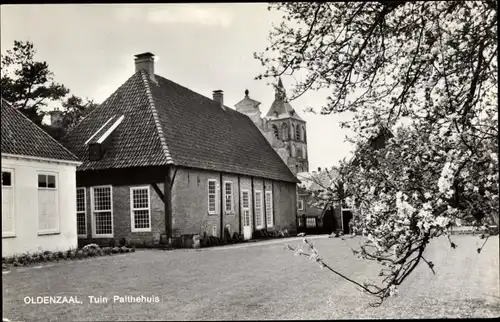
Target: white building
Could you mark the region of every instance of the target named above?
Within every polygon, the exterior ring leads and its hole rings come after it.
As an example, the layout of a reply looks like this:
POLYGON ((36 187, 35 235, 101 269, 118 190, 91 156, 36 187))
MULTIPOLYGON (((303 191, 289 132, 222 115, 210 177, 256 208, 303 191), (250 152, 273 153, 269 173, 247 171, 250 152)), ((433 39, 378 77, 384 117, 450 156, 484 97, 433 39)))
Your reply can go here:
POLYGON ((75 156, 2 98, 1 103, 1 145, 2 197, 2 257, 29 252, 65 250, 77 247, 77 229, 76 168, 80 163, 75 156))

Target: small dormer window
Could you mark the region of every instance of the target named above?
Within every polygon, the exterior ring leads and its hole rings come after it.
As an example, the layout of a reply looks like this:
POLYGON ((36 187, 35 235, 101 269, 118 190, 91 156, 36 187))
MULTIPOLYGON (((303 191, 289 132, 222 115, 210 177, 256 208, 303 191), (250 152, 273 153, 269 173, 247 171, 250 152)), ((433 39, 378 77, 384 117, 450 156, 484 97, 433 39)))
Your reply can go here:
POLYGON ((85 143, 89 148, 89 161, 97 161, 101 159, 104 155, 111 141, 116 128, 120 125, 124 118, 125 117, 116 115, 108 119, 85 143))
POLYGON ((96 143, 91 143, 93 144, 89 144, 89 160, 92 161, 97 161, 101 159, 101 145, 96 143))

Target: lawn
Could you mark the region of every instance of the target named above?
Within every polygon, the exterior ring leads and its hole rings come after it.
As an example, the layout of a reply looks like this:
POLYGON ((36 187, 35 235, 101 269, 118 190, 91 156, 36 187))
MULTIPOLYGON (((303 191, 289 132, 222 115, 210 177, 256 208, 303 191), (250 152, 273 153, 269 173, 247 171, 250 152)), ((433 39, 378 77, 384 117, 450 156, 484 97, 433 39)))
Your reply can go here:
MULTIPOLYGON (((434 241, 426 252, 426 258, 436 264, 436 276, 422 264, 400 289, 400 296, 390 299, 380 308, 368 307, 369 297, 356 290, 353 285, 314 264, 283 249, 284 241, 196 250, 181 250, 169 251, 151 250, 115 256, 60 263, 47 267, 14 270, 3 276, 3 316, 13 321, 54 320, 68 321, 83 320, 211 320, 312 319, 409 318, 443 318, 500 317, 499 257, 498 236, 490 239, 480 255, 475 251, 478 237, 460 235, 452 237, 458 245, 458 249, 451 249, 444 238, 434 241), (24 296, 76 295, 84 304, 23 304, 24 296), (111 303, 114 295, 159 296, 159 303, 139 304, 111 303), (110 297, 108 304, 90 304, 88 295, 110 297)), ((313 240, 328 263, 349 276, 360 280, 377 277, 377 265, 354 258, 349 247, 359 244, 360 238, 347 240, 322 238, 313 240)), ((291 244, 298 244, 301 240, 296 238, 291 244)))

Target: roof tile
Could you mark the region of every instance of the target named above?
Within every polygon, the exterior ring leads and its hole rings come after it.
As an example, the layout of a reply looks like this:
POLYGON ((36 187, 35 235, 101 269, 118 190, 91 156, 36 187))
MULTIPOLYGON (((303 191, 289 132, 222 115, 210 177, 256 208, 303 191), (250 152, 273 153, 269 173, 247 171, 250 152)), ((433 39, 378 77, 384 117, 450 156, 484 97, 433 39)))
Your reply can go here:
POLYGON ((5 100, 1 98, 1 152, 3 153, 28 156, 51 159, 70 161, 78 161, 77 157, 74 155, 42 129, 30 120, 23 114, 5 100))

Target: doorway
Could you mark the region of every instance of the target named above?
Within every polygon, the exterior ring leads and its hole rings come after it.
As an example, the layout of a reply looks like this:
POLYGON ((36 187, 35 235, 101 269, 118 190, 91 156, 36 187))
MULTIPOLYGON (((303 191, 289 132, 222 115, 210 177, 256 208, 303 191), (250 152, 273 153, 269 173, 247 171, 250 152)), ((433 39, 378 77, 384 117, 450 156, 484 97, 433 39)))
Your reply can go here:
POLYGON ((243 235, 245 240, 248 240, 252 238, 252 217, 250 211, 250 202, 249 191, 247 190, 242 190, 241 202, 242 206, 243 222, 243 235))
POLYGON ((350 210, 342 210, 342 229, 344 234, 348 234, 349 232, 349 223, 352 218, 352 214, 350 210))

